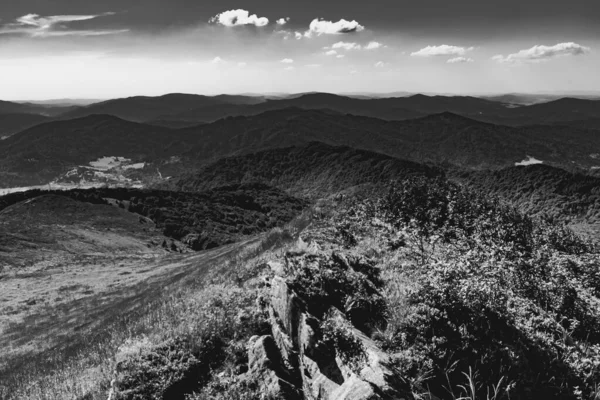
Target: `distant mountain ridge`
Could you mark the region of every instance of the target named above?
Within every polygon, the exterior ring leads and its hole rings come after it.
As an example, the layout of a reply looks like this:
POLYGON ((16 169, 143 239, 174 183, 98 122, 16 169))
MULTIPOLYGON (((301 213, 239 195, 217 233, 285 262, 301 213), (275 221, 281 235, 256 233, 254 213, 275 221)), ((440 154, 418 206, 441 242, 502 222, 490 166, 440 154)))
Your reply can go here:
POLYGON ((372 117, 387 120, 405 120, 445 112, 450 112, 486 122, 515 126, 542 124, 553 124, 559 122, 577 121, 593 118, 600 118, 600 100, 588 98, 557 98, 549 97, 540 102, 539 97, 522 95, 509 95, 493 97, 453 96, 430 96, 419 94, 397 97, 381 97, 345 96, 326 93, 307 93, 276 98, 234 95, 206 96, 176 93, 157 97, 139 96, 105 101, 74 109, 61 115, 62 119, 76 118, 94 114, 108 114, 136 122, 164 121, 163 125, 178 127, 200 123, 210 123, 226 117, 259 115, 264 112, 293 107, 313 110, 326 109, 343 114, 372 117))
POLYGON ((208 96, 189 94, 174 93, 156 97, 140 96, 109 100, 83 107, 61 115, 62 119, 70 119, 82 117, 94 114, 107 114, 112 115, 135 122, 143 122, 156 119, 161 119, 165 116, 181 113, 195 108, 209 106, 233 104, 238 104, 242 105, 259 103, 263 101, 261 98, 254 97, 221 95, 217 96, 208 96))
POLYGON ((259 151, 294 146, 301 146, 314 141, 336 146, 345 146, 381 153, 396 158, 449 167, 480 169, 508 167, 530 156, 549 164, 589 170, 597 165, 593 152, 600 147, 600 136, 597 131, 560 126, 507 127, 477 121, 448 112, 405 121, 387 121, 379 119, 297 108, 288 108, 263 113, 255 116, 226 118, 213 123, 181 129, 172 129, 127 121, 110 115, 94 115, 78 119, 52 122, 36 126, 0 142, 0 179, 2 186, 17 186, 48 183, 52 178, 75 166, 85 165, 101 157, 110 156, 124 157, 148 165, 139 173, 159 176, 158 168, 172 177, 217 161, 223 157, 247 154, 259 151))
MULTIPOLYGON (((53 102, 43 104, 0 102, 0 114, 34 114, 63 120, 79 118, 97 114, 112 115, 129 121, 145 123, 177 129, 214 122, 229 117, 260 115, 265 112, 289 108, 299 108, 309 110, 328 110, 334 113, 371 117, 391 121, 401 121, 446 112, 457 114, 480 121, 509 126, 544 125, 564 125, 597 129, 600 118, 600 100, 592 98, 557 98, 552 96, 522 95, 517 94, 492 97, 411 95, 399 93, 400 97, 373 97, 354 95, 347 96, 314 92, 291 95, 270 96, 220 95, 214 96, 174 93, 156 97, 142 96, 114 99, 81 106, 68 106, 53 102)), ((0 131, 9 129, 0 123, 0 131)))
POLYGON ((0 114, 0 139, 3 139, 14 134, 34 126, 49 121, 49 118, 38 114, 16 113, 9 113, 5 114, 0 114))

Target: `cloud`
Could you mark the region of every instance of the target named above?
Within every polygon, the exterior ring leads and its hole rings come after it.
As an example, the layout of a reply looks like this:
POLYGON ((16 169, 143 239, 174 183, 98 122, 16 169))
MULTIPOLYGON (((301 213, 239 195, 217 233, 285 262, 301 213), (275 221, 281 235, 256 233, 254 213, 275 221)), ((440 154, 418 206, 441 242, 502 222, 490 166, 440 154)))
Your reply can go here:
POLYGON ((411 53, 411 56, 427 57, 440 56, 464 56, 468 52, 474 50, 474 47, 465 48, 465 47, 446 45, 445 44, 438 46, 428 46, 419 50, 419 51, 411 53))
POLYGON ((291 71, 295 69, 295 67, 291 66, 287 66, 289 67, 285 67, 284 70, 289 71, 291 71))
POLYGON ((311 68, 318 68, 322 66, 321 64, 307 64, 306 67, 311 68))
POLYGON ((367 50, 375 50, 386 46, 378 42, 374 41, 371 42, 369 42, 364 48, 367 50))
POLYGON ((357 43, 353 42, 346 42, 340 41, 328 47, 324 47, 324 50, 330 50, 328 49, 337 50, 344 50, 348 51, 355 50, 374 50, 385 47, 387 47, 382 44, 374 41, 370 42, 366 45, 361 45, 357 43))
POLYGON ((380 68, 385 67, 387 64, 382 61, 378 61, 378 62, 374 64, 375 67, 380 68))
POLYGON ((341 59, 341 58, 345 58, 345 55, 341 54, 338 54, 336 57, 336 58, 341 59))
POLYGON ((330 50, 325 52, 325 55, 330 56, 336 55, 338 54, 336 50, 330 50))
POLYGON ((306 37, 321 36, 319 35, 327 34, 332 35, 352 33, 364 31, 365 27, 361 25, 355 20, 349 21, 342 19, 337 22, 328 21, 321 19, 314 19, 309 26, 309 30, 303 35, 306 37))
POLYGON ((247 63, 245 62, 239 62, 237 63, 238 67, 242 68, 247 66, 247 63))
POLYGON ((213 64, 220 64, 225 62, 225 60, 218 56, 211 60, 212 65, 213 64))
POLYGON ((258 27, 262 27, 268 25, 269 19, 265 17, 258 17, 256 14, 250 15, 249 11, 241 9, 231 10, 220 13, 210 19, 208 23, 214 23, 225 26, 230 27, 248 25, 253 25, 258 27))
POLYGON ((67 15, 41 16, 37 14, 28 14, 17 18, 15 22, 0 27, 0 34, 24 34, 33 37, 73 36, 95 36, 115 34, 128 32, 129 30, 125 29, 119 30, 103 30, 99 29, 89 30, 76 30, 68 28, 68 24, 74 22, 91 20, 96 18, 110 16, 116 14, 113 12, 106 12, 106 13, 91 15, 67 15))
POLYGON ((299 40, 303 38, 303 37, 302 33, 298 32, 295 32, 294 35, 296 40, 299 40))
POLYGON ((456 57, 448 60, 447 59, 447 63, 453 64, 456 63, 470 63, 474 62, 474 59, 465 57, 456 57))
POLYGON ((356 43, 348 42, 337 42, 330 47, 333 49, 354 50, 358 50, 362 49, 362 46, 356 43))
POLYGON ((285 58, 279 61, 282 63, 289 64, 295 63, 293 59, 285 58))
POLYGON ((509 54, 508 56, 498 55, 493 56, 492 60, 502 63, 538 62, 546 61, 552 58, 566 56, 576 56, 589 53, 592 49, 572 42, 560 43, 553 46, 538 45, 534 46, 529 49, 521 50, 517 53, 509 54))
POLYGON ((288 17, 284 18, 281 18, 276 21, 276 24, 282 26, 286 24, 287 24, 287 22, 291 19, 288 17))

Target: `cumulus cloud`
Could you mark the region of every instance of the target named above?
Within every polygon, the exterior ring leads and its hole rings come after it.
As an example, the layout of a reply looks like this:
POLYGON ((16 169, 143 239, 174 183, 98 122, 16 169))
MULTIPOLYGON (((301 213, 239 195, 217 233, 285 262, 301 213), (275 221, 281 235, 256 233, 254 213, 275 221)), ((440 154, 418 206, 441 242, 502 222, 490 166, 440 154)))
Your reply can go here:
POLYGON ((284 69, 284 70, 289 71, 291 71, 295 69, 293 66, 289 66, 285 68, 284 69))
POLYGON ((425 57, 446 56, 457 56, 455 57, 464 56, 468 52, 474 50, 474 47, 469 47, 469 48, 457 46, 447 45, 444 44, 439 46, 428 46, 410 54, 413 56, 425 57))
POLYGON ((343 42, 338 42, 332 45, 331 48, 332 49, 354 50, 359 50, 363 47, 359 44, 351 42, 345 42, 341 41, 343 42))
POLYGON ((336 57, 336 58, 341 59, 341 58, 345 58, 345 55, 341 54, 338 54, 336 57))
POLYGON ((306 67, 311 68, 318 68, 322 66, 321 64, 307 64, 306 67))
POLYGON ((281 18, 276 21, 276 24, 282 26, 286 24, 287 24, 287 22, 291 19, 288 17, 284 18, 281 18))
POLYGON ((387 64, 382 61, 378 61, 374 66, 378 68, 381 68, 386 66, 387 64))
POLYGON ((338 54, 336 50, 330 50, 325 52, 325 55, 330 56, 336 55, 338 54))
POLYGON ((328 47, 324 47, 325 50, 333 49, 334 50, 344 50, 348 51, 353 50, 375 50, 386 46, 382 44, 374 41, 370 42, 366 45, 362 45, 354 42, 346 42, 340 41, 328 47))
POLYGON ((521 50, 517 53, 509 54, 508 56, 498 55, 492 57, 492 60, 502 63, 538 62, 546 61, 552 58, 566 56, 576 56, 589 53, 591 49, 573 42, 566 43, 560 43, 553 46, 538 45, 534 46, 529 49, 521 50))
POLYGON ((70 36, 95 36, 115 34, 127 32, 127 29, 117 30, 104 30, 100 29, 80 30, 70 29, 68 25, 73 22, 84 21, 114 15, 114 11, 105 13, 92 15, 67 15, 41 16, 37 14, 28 14, 17 18, 15 22, 0 26, 0 34, 23 34, 35 37, 70 36))
POLYGON ((281 60, 280 61, 280 62, 286 64, 290 64, 294 63, 294 60, 293 59, 285 58, 281 60))
POLYGON ((302 33, 298 32, 295 32, 294 35, 296 40, 299 40, 303 38, 303 37, 302 33))
POLYGON ((374 41, 371 42, 369 42, 364 48, 367 50, 375 50, 386 46, 378 42, 374 41))
POLYGON ((255 14, 250 15, 249 11, 241 9, 231 10, 223 12, 213 17, 209 21, 209 23, 213 23, 229 27, 247 25, 253 25, 258 27, 262 27, 268 25, 269 19, 265 17, 259 17, 255 14))
POLYGON ((220 57, 218 56, 211 60, 212 65, 213 64, 220 64, 224 62, 226 62, 220 57))
POLYGON ((303 36, 308 37, 319 36, 325 34, 331 35, 352 33, 364 31, 365 27, 361 25, 355 20, 349 21, 342 19, 337 22, 328 21, 321 19, 314 19, 309 26, 309 30, 303 36))
POLYGON ((456 57, 448 60, 447 59, 447 63, 453 64, 456 63, 470 63, 474 62, 474 59, 466 57, 456 57))

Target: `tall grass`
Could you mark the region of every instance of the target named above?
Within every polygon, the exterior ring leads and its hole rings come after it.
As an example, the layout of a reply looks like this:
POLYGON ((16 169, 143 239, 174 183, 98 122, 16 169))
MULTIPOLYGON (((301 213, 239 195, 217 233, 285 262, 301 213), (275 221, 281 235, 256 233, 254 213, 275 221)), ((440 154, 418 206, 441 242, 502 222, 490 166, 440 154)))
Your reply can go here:
POLYGON ((260 239, 243 245, 228 246, 231 250, 207 259, 207 265, 190 265, 172 276, 160 285, 149 286, 139 293, 132 292, 124 294, 125 302, 118 302, 102 316, 104 320, 99 328, 81 332, 72 332, 61 345, 44 352, 23 357, 8 364, 0 373, 0 400, 26 399, 31 400, 69 399, 106 400, 114 375, 115 366, 118 354, 145 340, 155 344, 178 337, 198 334, 200 326, 223 326, 220 322, 231 320, 231 315, 226 317, 214 312, 200 312, 204 306, 224 293, 232 295, 241 293, 236 288, 256 276, 269 253, 293 240, 306 223, 306 215, 293 221, 285 229, 275 228, 260 239), (210 321, 202 321, 203 318, 214 318, 210 321))

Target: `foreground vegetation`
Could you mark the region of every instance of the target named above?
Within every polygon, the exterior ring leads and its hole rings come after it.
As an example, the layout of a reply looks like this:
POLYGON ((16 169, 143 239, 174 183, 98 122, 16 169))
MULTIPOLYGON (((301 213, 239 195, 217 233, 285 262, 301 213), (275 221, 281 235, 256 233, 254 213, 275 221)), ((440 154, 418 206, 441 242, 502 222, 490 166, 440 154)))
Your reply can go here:
MULTIPOLYGON (((65 399, 118 399, 266 399, 265 386, 251 373, 248 351, 256 342, 256 337, 274 333, 268 294, 276 275, 298 296, 310 317, 320 349, 330 349, 337 364, 349 367, 345 373, 358 377, 371 362, 365 340, 369 340, 385 352, 386 365, 396 378, 392 388, 404 398, 419 399, 600 399, 600 257, 597 248, 566 228, 543 219, 534 220, 499 201, 441 179, 415 176, 390 186, 385 195, 377 198, 339 196, 320 201, 284 230, 274 229, 264 240, 225 262, 214 263, 206 273, 190 276, 184 284, 174 286, 136 314, 127 315, 107 329, 103 340, 90 336, 89 345, 79 347, 72 357, 31 374, 12 374, 0 398, 65 399)), ((299 390, 300 386, 291 369, 289 382, 299 390)))
POLYGON ((412 382, 417 396, 421 387, 441 398, 501 399, 556 398, 598 398, 600 379, 600 283, 599 257, 596 249, 564 227, 533 220, 494 200, 444 181, 417 178, 392 187, 388 195, 379 201, 360 202, 334 218, 341 243, 351 249, 373 255, 378 261, 384 282, 383 296, 387 305, 386 326, 375 334, 383 347, 393 354, 400 373, 412 382))

